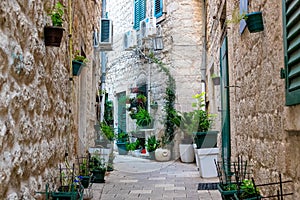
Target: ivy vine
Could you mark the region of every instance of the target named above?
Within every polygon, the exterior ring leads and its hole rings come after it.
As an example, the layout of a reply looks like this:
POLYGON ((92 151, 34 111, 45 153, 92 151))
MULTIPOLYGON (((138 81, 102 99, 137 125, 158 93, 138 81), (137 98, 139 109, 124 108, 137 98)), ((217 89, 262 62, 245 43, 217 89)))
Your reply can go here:
POLYGON ((153 52, 151 52, 148 57, 153 63, 156 63, 160 70, 164 72, 167 76, 168 78, 167 80, 166 95, 164 98, 165 102, 164 106, 164 110, 166 113, 164 126, 165 126, 164 136, 162 138, 162 146, 172 143, 173 140, 175 135, 175 130, 176 126, 180 127, 180 118, 176 109, 175 110, 176 89, 176 85, 175 80, 172 76, 169 70, 166 66, 160 59, 156 58, 153 52))

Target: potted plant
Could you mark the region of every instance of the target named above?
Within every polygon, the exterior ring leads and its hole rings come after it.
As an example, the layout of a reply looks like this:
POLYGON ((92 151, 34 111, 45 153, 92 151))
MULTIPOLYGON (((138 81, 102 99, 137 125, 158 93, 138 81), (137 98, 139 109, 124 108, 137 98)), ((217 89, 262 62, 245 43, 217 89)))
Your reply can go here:
POLYGON ((44 29, 44 36, 45 46, 49 46, 60 47, 61 40, 63 35, 64 28, 62 26, 63 23, 64 7, 60 2, 57 2, 54 8, 49 14, 50 17, 51 15, 52 25, 53 26, 45 26, 44 29))
POLYGON ((107 168, 106 164, 105 166, 104 158, 101 158, 99 154, 100 153, 95 152, 92 156, 90 160, 90 167, 93 178, 92 176, 92 182, 95 183, 104 183, 105 181, 105 175, 107 168))
POLYGON ((152 119, 149 113, 146 109, 139 107, 138 111, 135 115, 136 121, 137 126, 145 128, 152 128, 148 125, 151 125, 152 121, 152 119))
POLYGON ((209 131, 212 125, 215 116, 206 112, 204 109, 205 105, 204 98, 205 92, 203 92, 193 96, 193 98, 197 101, 191 105, 196 109, 192 112, 192 124, 188 126, 192 126, 192 129, 196 130, 196 132, 194 132, 194 141, 197 145, 197 149, 202 148, 212 148, 216 147, 217 143, 217 131, 209 131))
POLYGON ((220 76, 216 75, 217 74, 212 74, 211 77, 212 80, 214 85, 220 85, 220 76))
POLYGON ((66 200, 71 199, 69 200, 76 199, 81 199, 83 196, 83 192, 84 188, 83 187, 81 183, 80 185, 80 181, 79 177, 76 177, 74 173, 75 169, 74 165, 73 163, 73 168, 67 167, 69 168, 62 168, 61 166, 59 167, 60 171, 60 176, 59 181, 60 179, 60 185, 57 190, 58 191, 51 192, 51 195, 52 199, 61 200, 66 200))
POLYGON ((262 16, 262 12, 260 12, 244 13, 240 14, 238 9, 235 9, 232 14, 232 19, 228 20, 226 20, 227 24, 234 23, 232 24, 236 24, 240 23, 241 20, 245 20, 249 31, 250 33, 254 33, 259 32, 264 30, 264 26, 262 16))
POLYGON ((237 193, 234 194, 235 199, 238 200, 259 200, 263 197, 260 194, 259 190, 255 185, 253 178, 251 179, 253 180, 247 179, 242 180, 241 184, 239 185, 238 183, 238 189, 237 193))
POLYGON ((147 138, 146 146, 146 150, 147 150, 149 154, 150 160, 155 160, 155 150, 159 147, 160 143, 160 141, 156 139, 156 136, 154 135, 151 136, 147 138))
POLYGON ((119 155, 127 155, 128 151, 126 146, 129 142, 129 137, 127 133, 121 132, 120 134, 119 132, 117 139, 117 143, 119 155))
POLYGON ((185 163, 189 163, 194 162, 195 154, 194 156, 193 139, 193 132, 197 131, 196 130, 196 128, 195 117, 194 112, 185 112, 181 114, 181 119, 180 128, 183 132, 183 136, 184 136, 179 145, 179 150, 181 161, 185 163))
MULTIPOLYGON (((88 187, 90 183, 91 178, 90 174, 89 163, 88 158, 82 158, 81 161, 83 162, 79 162, 79 175, 78 178, 79 178, 81 183, 84 188, 88 188, 88 187)), ((77 160, 79 161, 79 159, 77 160)))
POLYGON ((110 141, 113 141, 115 136, 114 133, 113 128, 105 123, 106 122, 102 122, 100 125, 101 131, 106 139, 110 141))
POLYGON ((142 105, 146 104, 147 99, 145 95, 141 94, 138 94, 136 98, 139 105, 140 104, 141 105, 142 103, 142 105))
POLYGON ((79 76, 82 69, 82 67, 84 67, 88 61, 85 56, 81 55, 79 50, 76 50, 74 56, 73 55, 72 66, 72 70, 73 76, 79 76))

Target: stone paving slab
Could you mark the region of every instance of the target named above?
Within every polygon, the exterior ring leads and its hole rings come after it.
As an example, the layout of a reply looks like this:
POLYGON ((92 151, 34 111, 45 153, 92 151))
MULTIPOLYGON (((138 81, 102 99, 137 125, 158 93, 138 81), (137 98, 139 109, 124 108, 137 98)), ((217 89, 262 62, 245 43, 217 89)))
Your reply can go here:
POLYGON ((186 164, 178 161, 160 162, 151 161, 146 159, 129 156, 121 156, 117 155, 114 164, 115 170, 111 172, 105 177, 106 182, 102 184, 92 184, 93 196, 92 200, 139 200, 165 200, 186 199, 217 200, 221 200, 220 193, 216 190, 198 190, 198 183, 209 182, 217 182, 217 178, 207 179, 201 178, 195 164, 186 164))

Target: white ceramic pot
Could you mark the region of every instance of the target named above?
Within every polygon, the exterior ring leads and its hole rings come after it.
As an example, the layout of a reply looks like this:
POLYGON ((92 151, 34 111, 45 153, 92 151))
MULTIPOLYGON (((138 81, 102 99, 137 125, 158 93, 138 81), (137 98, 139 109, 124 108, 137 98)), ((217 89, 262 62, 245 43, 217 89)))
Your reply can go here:
POLYGON ((165 149, 160 148, 156 149, 155 154, 155 159, 158 161, 169 161, 171 158, 171 151, 169 149, 165 149))
POLYGON ((194 162, 195 155, 194 154, 194 149, 192 144, 179 144, 180 157, 182 162, 186 163, 190 163, 194 162))

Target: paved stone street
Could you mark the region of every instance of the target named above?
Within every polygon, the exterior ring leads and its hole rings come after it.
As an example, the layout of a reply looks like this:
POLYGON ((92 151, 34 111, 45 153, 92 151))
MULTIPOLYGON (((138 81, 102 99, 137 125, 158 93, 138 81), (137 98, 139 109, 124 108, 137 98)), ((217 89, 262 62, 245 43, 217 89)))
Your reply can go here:
POLYGON ((114 161, 115 170, 107 175, 105 184, 93 184, 92 188, 93 190, 93 199, 98 200, 112 200, 110 199, 121 200, 147 199, 156 200, 194 199, 209 200, 220 200, 221 196, 217 190, 198 190, 198 183, 209 182, 217 182, 217 178, 207 179, 201 179, 199 173, 197 170, 196 164, 186 164, 179 161, 159 162, 153 161, 146 159, 129 156, 121 156, 117 155, 114 161))

